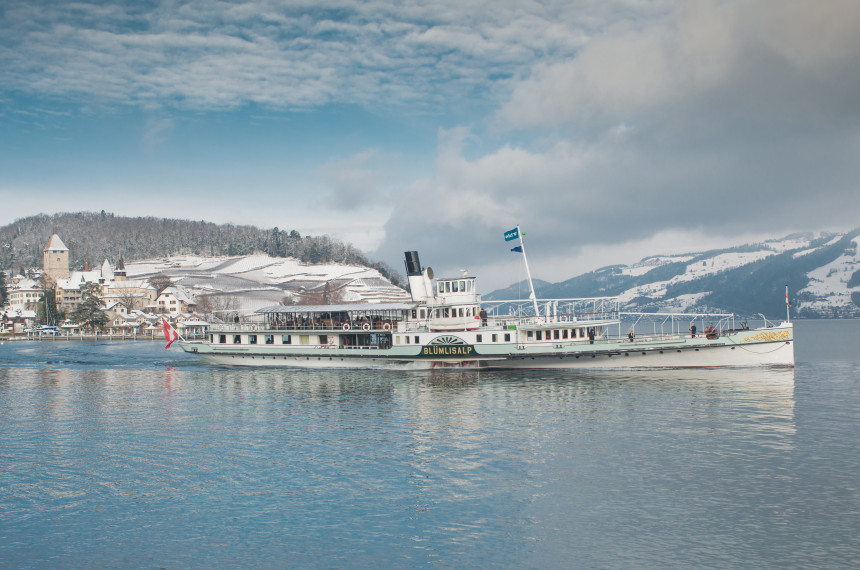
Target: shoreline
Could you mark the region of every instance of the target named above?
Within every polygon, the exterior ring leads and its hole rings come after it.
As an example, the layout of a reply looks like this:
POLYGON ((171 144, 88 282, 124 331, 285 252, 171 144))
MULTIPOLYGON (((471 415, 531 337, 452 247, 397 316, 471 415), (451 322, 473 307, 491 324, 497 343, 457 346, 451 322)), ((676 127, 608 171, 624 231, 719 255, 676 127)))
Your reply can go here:
POLYGON ((91 342, 113 341, 145 342, 162 341, 163 337, 136 337, 125 335, 95 334, 79 335, 61 335, 51 336, 47 335, 41 336, 22 334, 14 335, 0 335, 0 343, 7 342, 91 342))

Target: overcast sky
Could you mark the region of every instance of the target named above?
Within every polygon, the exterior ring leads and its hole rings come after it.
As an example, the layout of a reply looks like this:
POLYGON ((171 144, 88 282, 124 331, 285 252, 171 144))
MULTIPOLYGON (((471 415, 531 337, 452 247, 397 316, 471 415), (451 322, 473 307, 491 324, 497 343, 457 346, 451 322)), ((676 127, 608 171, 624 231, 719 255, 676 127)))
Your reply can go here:
POLYGON ((445 274, 467 269, 482 280, 484 292, 523 278, 520 259, 503 239, 503 232, 521 224, 534 276, 555 282, 607 264, 633 262, 646 255, 729 245, 797 231, 845 230, 860 226, 860 6, 856 0, 591 0, 280 1, 216 2, 210 0, 117 2, 5 0, 0 5, 0 225, 34 214, 89 210, 273 227, 346 240, 400 270, 404 250, 419 250, 422 262, 445 274))

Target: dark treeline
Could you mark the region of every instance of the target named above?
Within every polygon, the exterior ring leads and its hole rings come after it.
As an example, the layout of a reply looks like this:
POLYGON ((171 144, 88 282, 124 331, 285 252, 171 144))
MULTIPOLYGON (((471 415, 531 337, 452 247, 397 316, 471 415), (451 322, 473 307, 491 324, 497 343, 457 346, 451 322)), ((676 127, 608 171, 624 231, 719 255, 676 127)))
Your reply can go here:
POLYGON ((177 254, 191 254, 207 256, 235 256, 265 253, 275 257, 293 257, 307 263, 341 263, 375 268, 395 284, 401 285, 401 279, 395 271, 384 263, 370 261, 355 247, 324 236, 302 236, 296 230, 262 229, 253 226, 225 224, 219 225, 210 222, 148 217, 122 217, 103 211, 99 213, 87 212, 48 215, 42 214, 20 219, 0 229, 0 268, 17 273, 42 266, 42 250, 53 233, 59 235, 70 251, 70 269, 83 269, 87 260, 91 268, 96 268, 107 258, 115 265, 121 256, 125 261, 164 257, 177 254))

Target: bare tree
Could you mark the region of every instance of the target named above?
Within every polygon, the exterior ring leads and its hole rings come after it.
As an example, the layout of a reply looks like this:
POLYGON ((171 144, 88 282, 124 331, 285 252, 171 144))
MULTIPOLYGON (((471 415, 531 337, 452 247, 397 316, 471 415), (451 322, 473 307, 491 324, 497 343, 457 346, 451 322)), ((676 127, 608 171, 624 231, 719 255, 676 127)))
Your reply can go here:
POLYGON ((149 284, 156 289, 156 297, 160 296, 161 294, 166 288, 174 285, 169 276, 162 274, 158 274, 149 279, 149 284))
POLYGON ((133 292, 130 290, 124 290, 116 296, 117 302, 125 308, 127 313, 130 313, 135 310, 143 308, 143 302, 144 296, 133 292))
POLYGON ((196 312, 204 317, 208 320, 221 320, 229 322, 235 320, 239 315, 239 303, 237 297, 232 295, 216 294, 198 295, 197 302, 196 312))

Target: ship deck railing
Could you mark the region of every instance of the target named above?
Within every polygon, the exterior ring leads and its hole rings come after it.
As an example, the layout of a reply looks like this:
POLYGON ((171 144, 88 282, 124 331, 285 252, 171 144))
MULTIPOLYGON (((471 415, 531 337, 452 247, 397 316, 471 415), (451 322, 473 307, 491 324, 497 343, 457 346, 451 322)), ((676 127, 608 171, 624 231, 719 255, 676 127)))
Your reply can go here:
POLYGON ((263 333, 273 331, 277 332, 308 331, 344 332, 348 333, 389 332, 396 329, 398 320, 384 320, 372 322, 368 321, 337 321, 323 320, 319 321, 276 323, 229 323, 222 325, 214 325, 210 327, 210 332, 254 332, 263 333), (370 327, 367 329, 363 328, 366 323, 370 327), (349 328, 344 328, 344 325, 349 325, 349 328))

